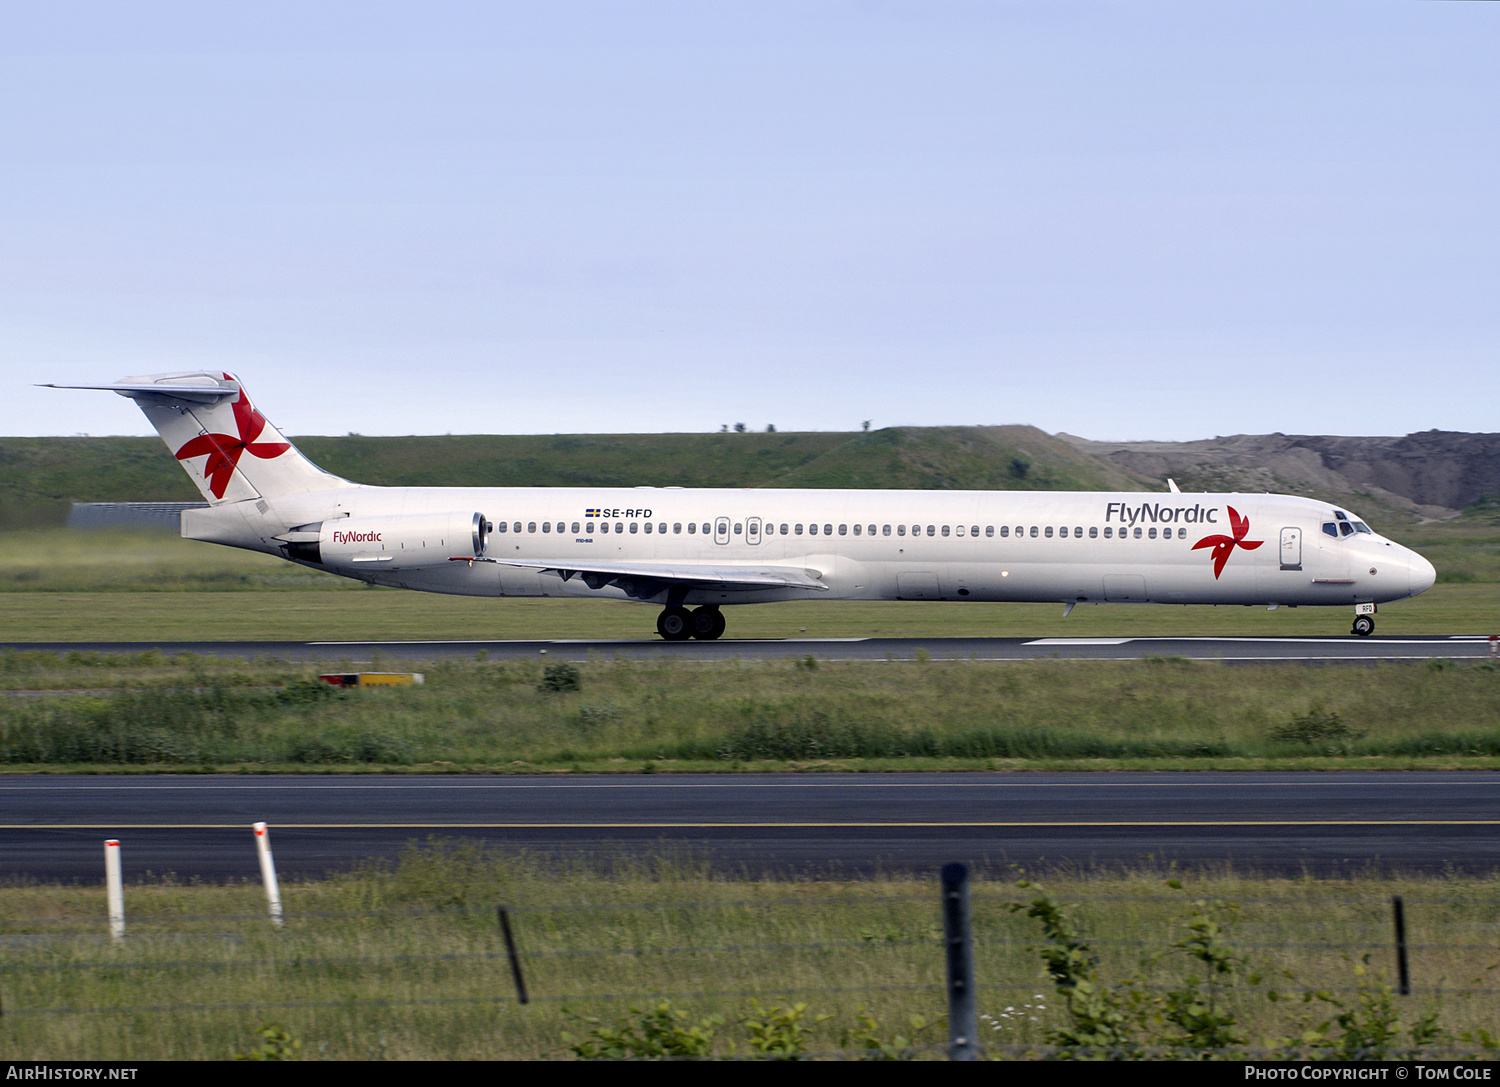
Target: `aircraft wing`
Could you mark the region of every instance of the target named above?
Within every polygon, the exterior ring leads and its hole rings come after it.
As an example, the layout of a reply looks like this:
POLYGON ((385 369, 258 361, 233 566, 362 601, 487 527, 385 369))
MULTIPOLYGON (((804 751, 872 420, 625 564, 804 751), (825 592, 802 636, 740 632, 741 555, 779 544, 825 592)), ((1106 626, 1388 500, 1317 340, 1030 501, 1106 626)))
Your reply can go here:
MULTIPOLYGON (((626 562, 580 563, 576 560, 524 559, 503 559, 484 557, 473 561, 558 573, 565 582, 577 575, 593 590, 613 583, 631 595, 649 595, 652 587, 675 585, 736 591, 747 591, 771 588, 793 588, 816 592, 828 592, 828 586, 820 580, 821 572, 804 568, 723 566, 706 564, 626 562)), ((460 557, 451 561, 469 561, 460 557)))

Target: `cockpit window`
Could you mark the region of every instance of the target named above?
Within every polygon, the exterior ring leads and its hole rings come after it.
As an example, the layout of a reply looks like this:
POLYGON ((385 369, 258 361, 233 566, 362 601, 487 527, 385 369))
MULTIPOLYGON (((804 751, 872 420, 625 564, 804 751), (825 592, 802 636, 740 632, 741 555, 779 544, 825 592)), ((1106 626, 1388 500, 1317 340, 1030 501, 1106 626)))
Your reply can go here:
POLYGON ((1373 530, 1368 527, 1368 525, 1360 521, 1356 521, 1352 523, 1357 532, 1373 535, 1373 530))
POLYGON ((1346 537, 1354 534, 1354 528, 1348 521, 1341 521, 1338 523, 1341 534, 1346 537))
POLYGON ((1334 522, 1323 522, 1322 527, 1323 533, 1335 538, 1338 536, 1338 525, 1334 522))

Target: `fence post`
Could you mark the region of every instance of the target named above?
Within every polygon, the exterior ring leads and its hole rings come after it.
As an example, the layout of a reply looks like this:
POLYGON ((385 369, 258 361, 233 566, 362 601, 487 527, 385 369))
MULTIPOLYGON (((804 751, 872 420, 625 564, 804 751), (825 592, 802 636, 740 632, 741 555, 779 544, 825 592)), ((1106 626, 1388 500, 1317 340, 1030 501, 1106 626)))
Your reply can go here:
POLYGON ((1410 994, 1410 988, 1403 898, 1399 895, 1393 895, 1392 900, 1399 982, 1399 993, 1404 996, 1410 994))
POLYGON ((120 852, 120 841, 113 839, 104 841, 107 894, 107 910, 111 936, 115 942, 122 942, 125 932, 122 874, 120 852))
POLYGON ((971 1061, 978 1059, 975 1038, 977 1027, 970 922, 969 880, 967 867, 960 863, 951 863, 942 868, 942 898, 946 955, 950 1060, 971 1061))
POLYGON ((498 909, 498 917, 511 967, 519 1003, 526 1004, 530 1001, 525 984, 520 961, 516 948, 506 906, 500 905, 498 909))
POLYGON ((275 927, 281 928, 284 919, 278 881, 269 844, 268 828, 266 822, 256 822, 252 826, 255 837, 260 868, 271 921, 275 927))

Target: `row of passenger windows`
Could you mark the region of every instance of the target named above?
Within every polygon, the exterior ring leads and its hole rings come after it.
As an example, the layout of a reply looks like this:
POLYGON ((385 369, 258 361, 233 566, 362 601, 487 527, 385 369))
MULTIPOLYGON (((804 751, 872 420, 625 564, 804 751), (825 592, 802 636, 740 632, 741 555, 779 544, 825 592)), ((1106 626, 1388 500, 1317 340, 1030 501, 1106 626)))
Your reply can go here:
MULTIPOLYGON (((630 533, 665 534, 669 531, 667 523, 625 522, 590 521, 585 523, 549 522, 527 522, 525 532, 588 534, 630 533)), ((1015 537, 1046 538, 1100 538, 1101 530, 1096 526, 1033 526, 1014 527, 1015 537)), ((915 525, 910 526, 910 536, 981 536, 981 526, 915 525)), ((1173 528, 1137 527, 1133 529, 1133 539, 1173 539, 1173 528)), ((1132 530, 1122 527, 1105 526, 1102 530, 1103 538, 1132 539, 1132 530)), ((903 537, 908 536, 908 525, 879 525, 879 535, 903 537)), ((1012 535, 1012 526, 984 526, 983 536, 1007 538, 1012 535)), ((675 534, 697 534, 701 527, 695 523, 673 523, 670 531, 675 534)), ((804 535, 804 525, 783 523, 779 525, 779 535, 804 535)), ((877 525, 854 524, 851 529, 854 536, 877 535, 877 525)), ((509 523, 502 521, 494 526, 499 533, 524 531, 522 522, 509 523)), ((820 535, 820 525, 808 524, 805 529, 807 535, 820 535)), ((851 525, 839 524, 836 530, 839 536, 850 535, 851 525)), ((731 532, 737 536, 744 534, 744 523, 734 523, 731 532)), ((766 536, 777 535, 778 525, 767 524, 764 529, 766 536)), ((713 523, 702 523, 701 534, 713 534, 713 523)), ((821 534, 834 535, 834 524, 823 524, 821 534)), ((1187 539, 1187 529, 1180 527, 1176 529, 1176 539, 1187 539)))

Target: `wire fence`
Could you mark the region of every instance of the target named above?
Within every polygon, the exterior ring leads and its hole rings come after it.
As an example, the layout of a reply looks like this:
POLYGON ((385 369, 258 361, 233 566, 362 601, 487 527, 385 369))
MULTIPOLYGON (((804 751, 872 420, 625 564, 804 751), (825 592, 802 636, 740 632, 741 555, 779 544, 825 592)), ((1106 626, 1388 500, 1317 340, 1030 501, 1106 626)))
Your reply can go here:
MULTIPOLYGON (((591 880, 532 871, 510 880, 503 911, 485 898, 482 872, 447 885, 432 873, 415 892, 394 882, 290 885, 282 925, 272 924, 255 887, 128 887, 125 936, 111 939, 101 892, 80 888, 51 894, 12 888, 0 924, 0 1037, 16 1059, 146 1059, 264 1054, 338 1058, 677 1056, 939 1057, 954 1050, 952 935, 946 932, 938 888, 932 881, 763 883, 681 879, 591 880)), ((1274 1045, 1322 1031, 1325 1057, 1346 1037, 1433 1057, 1495 1053, 1489 1034, 1500 1010, 1500 899, 1487 881, 1429 881, 1391 893, 1384 885, 1283 883, 1267 894, 1251 882, 1169 888, 1159 879, 1065 881, 1055 896, 1073 936, 1061 937, 1033 908, 1043 892, 1011 883, 975 882, 963 939, 971 956, 973 1045, 980 1056, 1078 1055, 1088 1047, 1059 1041, 1079 1027, 1079 980, 1086 980, 1132 1020, 1130 1054, 1173 1053, 1172 1010, 1188 994, 1229 1026, 1230 1044, 1194 1046, 1197 1055, 1286 1055, 1274 1045), (1058 969, 1059 947, 1074 957, 1071 968, 1058 969)))

